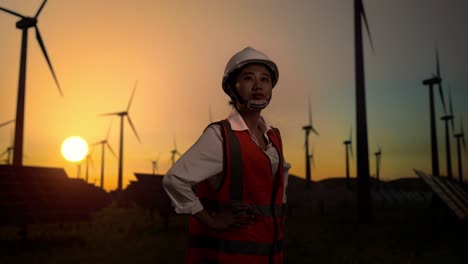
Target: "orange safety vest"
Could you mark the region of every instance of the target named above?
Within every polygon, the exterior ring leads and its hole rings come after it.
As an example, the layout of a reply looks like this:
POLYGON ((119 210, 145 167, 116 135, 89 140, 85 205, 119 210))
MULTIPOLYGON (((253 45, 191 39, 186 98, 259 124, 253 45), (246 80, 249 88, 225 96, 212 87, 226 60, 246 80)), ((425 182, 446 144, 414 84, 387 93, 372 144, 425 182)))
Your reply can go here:
POLYGON ((278 264, 283 263, 283 244, 282 217, 284 213, 283 202, 284 179, 283 172, 283 156, 281 140, 279 132, 276 128, 268 132, 268 137, 279 154, 280 165, 274 178, 273 177, 269 158, 256 144, 250 137, 247 131, 233 131, 227 119, 218 122, 222 126, 224 163, 224 178, 219 188, 215 190, 205 181, 201 182, 197 188, 197 194, 207 212, 214 212, 240 205, 248 206, 258 213, 254 223, 242 228, 230 228, 226 230, 214 230, 209 228, 192 216, 189 225, 189 244, 186 257, 186 263, 197 264, 206 264, 210 263, 223 264, 278 264))

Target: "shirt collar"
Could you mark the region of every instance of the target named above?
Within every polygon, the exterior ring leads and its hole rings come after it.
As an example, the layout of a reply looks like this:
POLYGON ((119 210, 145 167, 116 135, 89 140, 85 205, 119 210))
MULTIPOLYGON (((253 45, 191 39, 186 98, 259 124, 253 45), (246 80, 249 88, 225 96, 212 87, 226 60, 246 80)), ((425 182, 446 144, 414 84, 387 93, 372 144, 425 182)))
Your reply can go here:
MULTIPOLYGON (((235 107, 234 106, 231 113, 227 118, 231 126, 232 130, 237 131, 242 131, 246 130, 250 131, 248 127, 245 123, 242 117, 235 107)), ((265 134, 266 133, 271 129, 270 125, 268 124, 262 116, 260 116, 259 125, 260 130, 265 134)))

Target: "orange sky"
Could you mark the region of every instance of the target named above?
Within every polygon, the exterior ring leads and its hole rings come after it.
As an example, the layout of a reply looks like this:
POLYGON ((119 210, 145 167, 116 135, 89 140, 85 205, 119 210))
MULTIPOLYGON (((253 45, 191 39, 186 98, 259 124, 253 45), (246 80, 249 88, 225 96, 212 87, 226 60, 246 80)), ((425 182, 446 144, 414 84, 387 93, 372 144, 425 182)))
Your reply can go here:
MULTIPOLYGON (((274 91, 272 103, 264 112, 265 117, 282 130, 285 146, 285 156, 292 164, 291 173, 304 176, 304 134, 301 127, 307 123, 307 96, 311 97, 314 127, 320 132, 320 137, 312 136, 316 166, 311 173, 314 180, 344 174, 344 140, 348 137, 350 126, 354 124, 354 78, 352 12, 352 1, 156 1, 144 0, 94 1, 90 0, 72 1, 49 0, 39 18, 39 26, 48 52, 64 92, 64 98, 60 97, 34 35, 30 29, 27 70, 24 160, 25 165, 65 167, 70 177, 76 177, 76 165, 68 163, 60 154, 60 145, 67 136, 80 135, 92 144, 105 138, 109 124, 113 122, 109 140, 114 150, 118 152, 119 121, 117 117, 103 117, 98 114, 125 110, 136 79, 139 84, 129 113, 143 142, 139 144, 129 126, 125 123, 124 185, 135 179, 133 172, 151 172, 151 161, 159 156, 159 172, 163 173, 170 167, 170 153, 175 135, 179 151, 183 153, 192 145, 209 122, 208 110, 211 106, 214 121, 229 115, 228 99, 221 90, 221 80, 225 64, 232 54, 249 45, 264 51, 280 66, 280 80, 274 91)), ((468 127, 468 110, 463 103, 468 97, 467 84, 468 38, 465 33, 467 4, 462 1, 431 1, 402 1, 364 1, 375 47, 374 56, 365 41, 371 175, 375 173, 373 154, 381 144, 383 150, 381 178, 386 179, 414 175, 412 168, 430 171, 427 92, 420 82, 435 72, 434 41, 438 41, 443 73, 451 86, 456 114, 462 112, 468 127)), ((18 19, 0 11, 0 55, 2 64, 0 74, 0 123, 15 118, 21 33, 14 25, 18 19)), ((1 0, 0 6, 28 16, 34 15, 42 0, 1 0)), ((106 189, 116 188, 117 159, 106 153, 106 189)), ((439 121, 438 128, 441 172, 445 174, 444 129, 439 121)), ((0 128, 0 152, 10 145, 12 126, 0 128)), ((100 147, 93 151, 94 168, 89 180, 99 182, 100 162, 100 147)), ((352 160, 351 175, 355 176, 355 166, 352 160)))

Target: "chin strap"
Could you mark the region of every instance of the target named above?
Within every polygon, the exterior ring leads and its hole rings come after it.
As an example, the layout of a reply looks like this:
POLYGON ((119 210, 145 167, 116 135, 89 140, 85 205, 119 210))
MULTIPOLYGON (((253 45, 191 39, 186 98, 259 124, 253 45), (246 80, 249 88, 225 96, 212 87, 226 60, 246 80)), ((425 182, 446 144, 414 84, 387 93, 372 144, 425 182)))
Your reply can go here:
POLYGON ((254 100, 248 101, 246 105, 247 107, 248 108, 252 110, 261 110, 265 108, 269 103, 271 98, 267 100, 254 100))
POLYGON ((230 89, 235 99, 234 101, 236 101, 240 103, 241 104, 246 105, 248 109, 255 110, 261 110, 267 107, 271 99, 271 95, 267 100, 252 100, 248 101, 242 98, 238 92, 237 89, 232 89, 231 85, 230 88, 230 89))

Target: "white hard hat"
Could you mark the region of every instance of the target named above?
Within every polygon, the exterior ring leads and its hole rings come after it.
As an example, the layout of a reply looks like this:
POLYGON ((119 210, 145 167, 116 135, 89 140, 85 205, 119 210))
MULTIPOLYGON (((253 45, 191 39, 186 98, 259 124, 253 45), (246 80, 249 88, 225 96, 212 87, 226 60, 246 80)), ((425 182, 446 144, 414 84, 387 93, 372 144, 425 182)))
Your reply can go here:
POLYGON ((228 81, 231 74, 242 67, 248 64, 255 63, 259 63, 265 65, 270 71, 272 80, 272 88, 276 85, 279 77, 279 73, 277 65, 263 53, 251 47, 247 47, 234 55, 233 55, 226 65, 224 74, 222 82, 222 86, 225 93, 231 96, 230 87, 229 89, 228 81))

